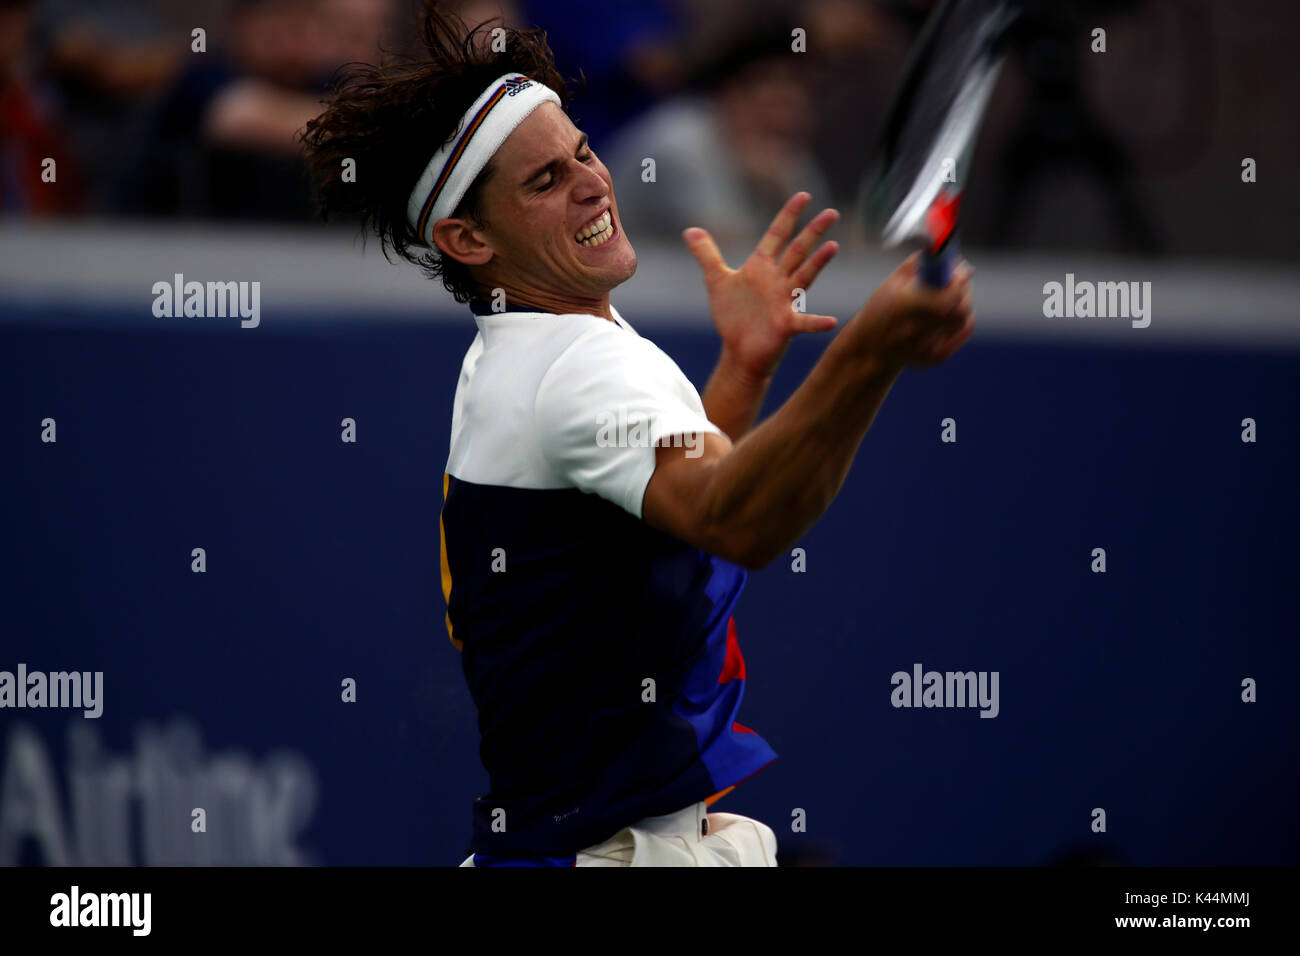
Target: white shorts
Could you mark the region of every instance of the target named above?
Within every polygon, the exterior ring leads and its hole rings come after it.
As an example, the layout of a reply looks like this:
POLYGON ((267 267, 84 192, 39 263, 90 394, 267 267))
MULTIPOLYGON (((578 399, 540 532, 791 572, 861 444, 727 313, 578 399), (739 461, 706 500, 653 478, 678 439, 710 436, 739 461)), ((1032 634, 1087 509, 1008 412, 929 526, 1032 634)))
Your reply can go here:
MULTIPOLYGON (((606 841, 576 853, 576 866, 776 866, 777 845, 774 831, 763 823, 741 815, 708 811, 706 804, 702 801, 673 814, 645 818, 619 831, 606 841)), ((472 854, 460 866, 474 867, 472 854)))

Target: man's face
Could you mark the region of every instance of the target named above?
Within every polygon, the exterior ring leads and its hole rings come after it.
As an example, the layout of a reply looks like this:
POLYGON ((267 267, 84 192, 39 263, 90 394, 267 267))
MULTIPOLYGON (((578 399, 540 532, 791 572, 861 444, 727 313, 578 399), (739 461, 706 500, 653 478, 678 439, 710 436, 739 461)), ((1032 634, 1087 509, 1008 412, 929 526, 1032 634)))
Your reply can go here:
POLYGON ((478 233, 495 253, 478 274, 488 286, 501 284, 525 300, 530 290, 537 290, 549 297, 599 298, 635 274, 636 256, 622 229, 609 172, 591 150, 583 135, 557 105, 548 102, 535 109, 507 139, 493 158, 494 171, 484 183, 481 212, 488 225, 478 233))

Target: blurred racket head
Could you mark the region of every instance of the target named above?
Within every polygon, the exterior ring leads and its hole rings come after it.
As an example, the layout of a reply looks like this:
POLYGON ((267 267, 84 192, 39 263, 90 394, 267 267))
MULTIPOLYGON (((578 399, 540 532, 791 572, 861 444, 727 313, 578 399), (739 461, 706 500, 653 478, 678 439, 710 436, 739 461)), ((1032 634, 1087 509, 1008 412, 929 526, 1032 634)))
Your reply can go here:
POLYGON ((860 201, 864 220, 887 249, 905 244, 923 246, 930 255, 938 252, 953 234, 970 162, 986 106, 1000 71, 1010 30, 1021 13, 1016 0, 940 0, 927 20, 906 62, 901 85, 891 104, 880 139, 863 182, 860 201))

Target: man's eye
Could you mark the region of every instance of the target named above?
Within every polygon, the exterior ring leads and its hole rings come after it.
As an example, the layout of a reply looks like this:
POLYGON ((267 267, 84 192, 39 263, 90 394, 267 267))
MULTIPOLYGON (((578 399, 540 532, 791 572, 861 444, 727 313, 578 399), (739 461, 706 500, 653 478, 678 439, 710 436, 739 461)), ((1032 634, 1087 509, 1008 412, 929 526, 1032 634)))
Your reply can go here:
MULTIPOLYGON (((544 191, 554 186, 557 180, 553 173, 547 173, 547 179, 538 183, 537 187, 537 191, 544 191)), ((595 159, 594 151, 589 151, 584 155, 578 156, 579 162, 588 163, 595 159)))

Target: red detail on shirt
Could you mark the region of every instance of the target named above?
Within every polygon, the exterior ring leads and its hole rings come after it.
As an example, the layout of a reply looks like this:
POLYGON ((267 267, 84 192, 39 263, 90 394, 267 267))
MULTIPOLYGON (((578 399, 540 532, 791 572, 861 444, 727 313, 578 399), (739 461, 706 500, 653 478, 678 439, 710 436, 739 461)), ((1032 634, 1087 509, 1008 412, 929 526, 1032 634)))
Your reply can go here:
POLYGON ((728 619, 728 626, 726 642, 726 652, 721 673, 718 679, 718 683, 725 683, 735 679, 745 680, 745 664, 739 648, 734 622, 734 617, 728 619))
POLYGON ((757 732, 739 723, 733 721, 733 731, 745 733, 755 733, 757 732))
POLYGON ((961 193, 942 190, 935 198, 926 214, 926 228, 931 240, 931 252, 937 252, 954 230, 958 216, 958 211, 961 199, 961 193))

